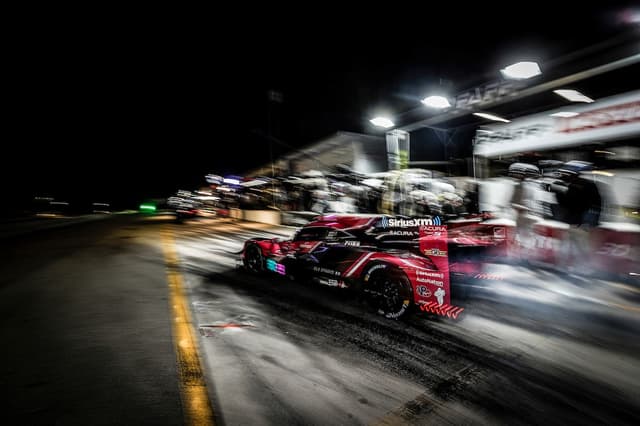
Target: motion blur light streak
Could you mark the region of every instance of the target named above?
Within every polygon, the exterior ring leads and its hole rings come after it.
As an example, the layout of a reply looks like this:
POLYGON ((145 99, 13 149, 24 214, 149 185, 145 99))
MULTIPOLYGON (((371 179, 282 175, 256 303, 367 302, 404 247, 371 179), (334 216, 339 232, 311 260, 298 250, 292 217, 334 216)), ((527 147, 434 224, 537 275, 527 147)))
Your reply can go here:
POLYGON ((563 111, 555 113, 549 115, 552 117, 554 117, 569 118, 574 117, 580 114, 576 112, 563 111))
POLYGON ((600 170, 595 170, 590 173, 594 174, 611 177, 616 175, 614 173, 600 170))
POLYGON ((139 208, 140 208, 140 210, 144 212, 151 213, 156 211, 156 206, 152 204, 148 204, 144 203, 146 204, 141 204, 139 208))
POLYGON ((503 122, 508 123, 511 121, 500 117, 492 114, 484 113, 473 113, 473 115, 488 119, 490 120, 503 122))
POLYGON ((251 323, 237 323, 229 322, 231 323, 217 324, 209 324, 199 325, 200 328, 238 328, 253 327, 255 326, 251 323))

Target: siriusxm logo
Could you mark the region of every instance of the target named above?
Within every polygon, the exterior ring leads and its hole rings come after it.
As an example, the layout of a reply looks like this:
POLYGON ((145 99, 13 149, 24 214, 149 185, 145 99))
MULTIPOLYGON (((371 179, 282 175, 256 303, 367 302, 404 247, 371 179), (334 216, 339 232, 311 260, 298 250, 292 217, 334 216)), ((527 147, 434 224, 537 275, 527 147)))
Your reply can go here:
POLYGON ((439 216, 434 216, 433 218, 403 219, 393 218, 389 218, 385 216, 380 220, 380 226, 384 228, 395 227, 414 227, 434 225, 441 225, 442 222, 439 216))

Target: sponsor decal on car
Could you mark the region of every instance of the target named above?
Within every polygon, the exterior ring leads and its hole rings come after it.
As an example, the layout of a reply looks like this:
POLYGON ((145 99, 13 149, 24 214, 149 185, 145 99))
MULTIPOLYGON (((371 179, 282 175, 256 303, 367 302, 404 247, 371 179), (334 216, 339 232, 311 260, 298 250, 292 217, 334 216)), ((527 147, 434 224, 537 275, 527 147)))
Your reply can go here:
POLYGON ((425 255, 436 256, 447 256, 447 251, 441 250, 437 248, 432 248, 430 249, 423 250, 425 255))
POLYGON ((416 270, 416 282, 427 284, 431 284, 440 287, 444 287, 444 274, 439 272, 429 272, 418 270, 416 270))
POLYGON ((383 228, 399 228, 416 227, 434 225, 441 225, 442 222, 439 216, 435 216, 432 218, 418 218, 414 219, 396 218, 389 218, 385 216, 381 220, 379 225, 383 228))
POLYGON ((340 280, 333 279, 329 279, 323 280, 325 279, 319 279, 319 282, 325 285, 336 287, 344 288, 347 287, 347 286, 344 281, 340 280))
POLYGON ((427 278, 418 277, 417 276, 416 281, 422 283, 435 285, 439 287, 441 287, 444 285, 442 281, 439 281, 427 278))
POLYGON ((391 230, 385 235, 404 236, 410 236, 414 237, 415 236, 419 236, 419 232, 415 231, 395 230, 391 230))
POLYGON ((430 297, 432 294, 430 290, 425 286, 424 285, 420 285, 416 287, 416 291, 420 296, 425 297, 430 297))
POLYGON ((313 269, 314 272, 327 274, 336 276, 340 276, 342 272, 327 268, 316 266, 314 266, 313 269))

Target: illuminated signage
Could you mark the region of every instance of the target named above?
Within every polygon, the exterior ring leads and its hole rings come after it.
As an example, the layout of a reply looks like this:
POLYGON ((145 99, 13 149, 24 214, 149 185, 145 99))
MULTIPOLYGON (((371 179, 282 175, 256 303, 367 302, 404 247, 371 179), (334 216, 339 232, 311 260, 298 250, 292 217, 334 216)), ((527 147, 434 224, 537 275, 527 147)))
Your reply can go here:
POLYGON ((473 109, 485 106, 513 94, 518 87, 522 85, 522 83, 510 82, 503 82, 493 83, 478 87, 467 92, 461 94, 456 97, 455 103, 455 107, 461 109, 473 109))

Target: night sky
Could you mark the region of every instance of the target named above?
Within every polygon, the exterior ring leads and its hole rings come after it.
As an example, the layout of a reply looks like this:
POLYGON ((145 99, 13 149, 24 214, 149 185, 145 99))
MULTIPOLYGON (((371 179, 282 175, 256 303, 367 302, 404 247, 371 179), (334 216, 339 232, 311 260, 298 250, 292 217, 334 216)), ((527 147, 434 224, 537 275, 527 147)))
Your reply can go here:
POLYGON ((556 10, 556 2, 521 3, 505 8, 484 4, 438 8, 410 3, 388 10, 368 4, 347 11, 345 5, 317 2, 275 10, 246 5, 243 10, 97 10, 41 11, 22 15, 6 42, 4 91, 8 110, 5 118, 3 176, 9 196, 19 200, 43 194, 73 200, 136 204, 141 198, 167 196, 179 188, 192 188, 204 184, 205 173, 238 173, 269 161, 269 145, 267 140, 268 92, 272 88, 283 94, 283 102, 274 107, 271 132, 283 142, 275 145, 276 156, 340 130, 374 133, 367 121, 378 112, 400 113, 415 108, 430 87, 446 87, 458 91, 495 78, 496 70, 519 59, 549 60, 630 29, 621 12, 636 2, 600 2, 600 6, 580 4, 579 10, 556 10))

